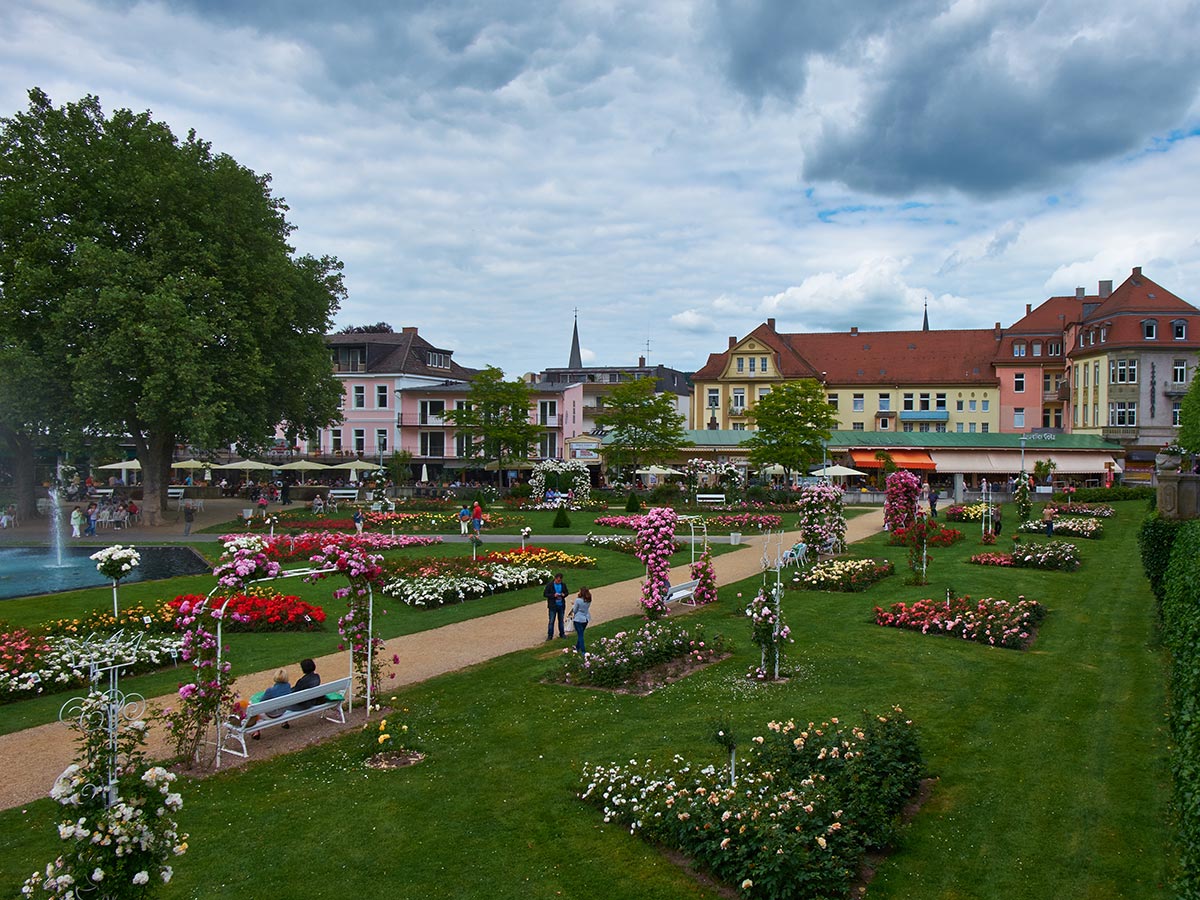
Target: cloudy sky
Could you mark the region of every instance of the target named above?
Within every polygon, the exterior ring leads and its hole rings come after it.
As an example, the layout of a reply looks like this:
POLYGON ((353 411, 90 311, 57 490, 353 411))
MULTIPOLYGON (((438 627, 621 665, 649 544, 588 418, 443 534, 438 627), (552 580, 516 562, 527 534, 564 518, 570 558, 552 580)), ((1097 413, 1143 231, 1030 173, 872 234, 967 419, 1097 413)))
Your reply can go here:
POLYGON ((170 0, 15 0, 0 5, 0 115, 25 108, 27 88, 39 85, 58 104, 96 93, 106 108, 149 109, 182 136, 190 128, 255 171, 273 174, 276 192, 288 200, 298 250, 342 258, 350 294, 337 322, 412 325, 468 365, 498 364, 511 375, 567 363, 572 315, 577 307, 585 360, 609 366, 649 359, 688 371, 771 315, 783 331, 919 328, 925 301, 934 328, 1006 325, 1047 296, 1126 277, 1135 264, 1165 287, 1200 306, 1200 0, 842 0, 369 0, 170 0))

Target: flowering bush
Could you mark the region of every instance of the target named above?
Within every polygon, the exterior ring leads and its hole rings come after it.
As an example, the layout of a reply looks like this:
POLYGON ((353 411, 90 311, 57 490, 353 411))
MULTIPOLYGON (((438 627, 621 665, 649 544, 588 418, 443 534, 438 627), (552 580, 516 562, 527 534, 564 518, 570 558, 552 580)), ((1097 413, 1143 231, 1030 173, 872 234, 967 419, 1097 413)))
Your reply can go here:
MULTIPOLYGON (((346 534, 330 531, 316 531, 290 535, 278 535, 264 540, 262 545, 264 553, 272 560, 282 562, 300 559, 307 559, 327 546, 334 546, 346 550, 370 550, 377 551, 442 544, 442 538, 408 535, 391 535, 371 532, 360 534, 346 534)), ((223 542, 236 536, 223 536, 223 542)))
MULTIPOLYGON (((597 535, 589 533, 586 537, 584 543, 588 546, 599 547, 629 554, 635 554, 637 549, 635 537, 620 535, 597 535)), ((676 539, 673 543, 676 552, 684 546, 676 539)))
POLYGON ((946 508, 944 512, 947 521, 981 521, 986 513, 988 504, 981 502, 968 505, 952 505, 946 508))
MULTIPOLYGON (((49 692, 55 692, 88 684, 90 675, 86 641, 71 635, 38 636, 24 628, 0 633, 0 703, 6 703, 49 692)), ((182 644, 179 636, 147 637, 141 634, 130 634, 119 639, 107 638, 105 649, 127 674, 138 674, 156 669, 175 661, 182 653, 182 644)))
POLYGON ((131 546, 126 548, 119 544, 103 549, 93 554, 89 558, 97 562, 97 571, 106 578, 114 581, 118 581, 132 573, 133 569, 140 564, 140 554, 131 546))
POLYGON ((364 759, 369 759, 383 753, 397 753, 416 749, 416 733, 407 720, 408 709, 391 711, 376 724, 369 721, 362 727, 364 759))
POLYGON ((840 488, 827 484, 806 485, 800 492, 798 503, 800 512, 799 527, 801 541, 812 548, 841 547, 845 545, 846 523, 843 510, 843 492, 840 488))
POLYGON ((779 606, 778 597, 769 596, 764 587, 760 589, 745 610, 745 615, 752 620, 752 641, 760 647, 760 665, 751 669, 747 676, 759 680, 773 680, 778 676, 783 644, 791 641, 790 628, 784 623, 779 606))
POLYGON ((770 514, 740 513, 738 514, 727 514, 709 515, 705 517, 709 527, 717 529, 729 529, 754 528, 765 530, 779 528, 782 524, 782 516, 770 514))
POLYGON ((718 598, 715 572, 712 561, 711 549, 706 546, 699 559, 690 568, 691 580, 698 581, 692 598, 694 605, 703 605, 716 602, 718 598))
POLYGON ((177 776, 159 766, 144 768, 145 721, 133 721, 117 731, 117 740, 110 743, 107 719, 112 711, 106 695, 94 691, 81 701, 78 717, 70 722, 80 744, 77 761, 60 774, 49 796, 68 810, 70 818, 58 824, 59 837, 69 844, 61 856, 25 881, 22 896, 42 895, 70 900, 93 896, 117 899, 151 897, 156 883, 169 883, 174 873, 168 861, 187 852, 186 835, 179 832, 175 816, 183 806, 182 796, 171 788, 177 776), (115 791, 110 791, 110 775, 116 775, 115 791))
POLYGON ((927 547, 943 547, 950 546, 964 539, 964 534, 959 530, 943 526, 936 519, 918 519, 907 528, 901 528, 892 532, 888 543, 892 545, 912 545, 914 541, 923 538, 927 547))
MULTIPOLYGON (((1093 518, 1059 516, 1054 519, 1054 533, 1089 539, 1097 539, 1102 537, 1104 532, 1103 523, 1093 518)), ((1018 527, 1018 532, 1037 533, 1044 532, 1044 523, 1035 520, 1022 522, 1018 527)))
POLYGON ((590 496, 591 479, 589 467, 580 460, 559 460, 549 459, 535 465, 529 481, 532 491, 532 497, 539 500, 545 496, 547 475, 556 476, 556 483, 561 484, 564 475, 570 480, 568 489, 573 500, 586 501, 590 496))
POLYGON ((1044 543, 1024 541, 1014 538, 1012 558, 1014 567, 1070 571, 1078 569, 1081 563, 1076 545, 1062 541, 1051 541, 1044 543))
POLYGON ((140 631, 149 633, 156 632, 170 633, 177 613, 164 602, 158 602, 152 609, 139 603, 121 609, 118 616, 103 610, 95 610, 81 617, 52 620, 43 624, 40 629, 45 635, 84 636, 92 634, 111 634, 121 629, 130 633, 140 631))
POLYGON ((816 564, 806 572, 795 574, 789 587, 828 591, 849 592, 859 592, 894 573, 894 566, 889 560, 860 559, 831 559, 816 564))
POLYGON ((266 552, 266 541, 254 535, 246 535, 224 542, 225 551, 212 573, 223 588, 244 592, 252 581, 276 577, 282 572, 279 564, 269 558, 266 552))
POLYGON ((626 529, 631 529, 635 530, 640 528, 644 517, 640 515, 611 515, 598 517, 594 520, 594 524, 603 527, 626 529))
POLYGON ((1014 504, 1018 519, 1023 521, 1029 519, 1032 514, 1032 499, 1029 481, 1024 472, 1016 480, 1014 491, 1014 504))
POLYGON ((876 606, 875 619, 877 625, 920 631, 924 634, 943 634, 990 645, 1013 649, 1025 649, 1032 640, 1034 630, 1045 614, 1045 608, 1039 603, 1020 596, 1016 602, 988 598, 973 602, 969 596, 940 601, 928 599, 909 604, 895 603, 886 611, 876 606))
POLYGON ((971 556, 969 562, 973 564, 989 566, 1008 567, 1014 566, 1013 555, 1009 553, 995 552, 986 552, 971 556))
POLYGON ((893 531, 911 526, 915 520, 921 488, 921 480, 915 475, 904 470, 894 472, 887 476, 885 496, 885 528, 893 531))
POLYGON ((530 546, 500 551, 491 551, 482 558, 485 562, 513 563, 523 565, 571 568, 596 568, 596 558, 580 554, 573 554, 557 550, 530 546))
POLYGON ((1112 506, 1103 504, 1077 503, 1069 502, 1065 504, 1053 503, 1046 504, 1060 514, 1065 514, 1078 517, 1103 518, 1110 518, 1115 515, 1115 510, 1112 506))
POLYGON ((181 632, 181 657, 192 664, 193 680, 178 686, 179 709, 166 709, 164 715, 177 759, 182 762, 198 761, 199 750, 210 725, 218 723, 223 712, 231 707, 234 697, 230 661, 218 659, 218 644, 215 634, 206 627, 209 621, 222 619, 221 610, 208 608, 202 599, 199 603, 181 602, 175 627, 181 632))
MULTIPOLYGON (((282 631, 311 631, 320 629, 326 618, 326 613, 321 607, 307 603, 294 595, 285 595, 267 588, 253 587, 246 592, 232 595, 228 599, 218 598, 212 604, 219 609, 225 603, 226 622, 224 628, 230 631, 261 632, 282 631)), ((173 613, 177 613, 185 603, 194 608, 206 599, 200 595, 179 595, 165 604, 173 613)))
POLYGON ((553 573, 547 568, 501 564, 490 564, 471 575, 451 575, 435 574, 397 577, 387 581, 382 588, 383 593, 398 598, 408 605, 425 608, 432 608, 544 583, 551 579, 553 573))
POLYGON ((592 641, 585 656, 570 650, 564 650, 555 679, 570 684, 603 687, 617 687, 625 684, 636 674, 664 663, 686 658, 698 663, 708 662, 730 652, 728 642, 720 635, 709 637, 701 623, 685 624, 674 622, 647 622, 633 630, 619 632, 611 637, 592 641))
MULTIPOLYGON (((351 661, 362 695, 369 699, 379 689, 384 662, 380 652, 384 643, 381 638, 374 636, 371 618, 371 598, 374 587, 382 582, 383 574, 380 556, 370 554, 360 548, 346 549, 329 544, 310 558, 316 569, 333 571, 347 579, 347 586, 333 590, 333 598, 348 600, 348 611, 338 619, 338 630, 344 641, 339 650, 348 645, 351 652, 351 661)), ((305 579, 311 582, 323 579, 333 572, 319 570, 305 579)))
POLYGON ((862 727, 843 726, 835 719, 822 724, 769 723, 764 733, 751 738, 736 787, 725 778, 725 770, 709 765, 700 768, 676 755, 671 769, 659 769, 649 760, 584 768, 580 796, 601 808, 605 822, 617 822, 653 842, 678 850, 748 897, 799 900, 848 896, 865 850, 889 844, 897 815, 918 787, 924 766, 913 726, 898 713, 875 717, 862 727))
POLYGON ((675 511, 666 507, 657 507, 650 510, 643 516, 638 528, 636 556, 647 566, 647 576, 642 586, 641 602, 647 616, 653 620, 665 615, 668 611, 666 601, 669 584, 670 557, 675 551, 674 534, 677 518, 675 511))

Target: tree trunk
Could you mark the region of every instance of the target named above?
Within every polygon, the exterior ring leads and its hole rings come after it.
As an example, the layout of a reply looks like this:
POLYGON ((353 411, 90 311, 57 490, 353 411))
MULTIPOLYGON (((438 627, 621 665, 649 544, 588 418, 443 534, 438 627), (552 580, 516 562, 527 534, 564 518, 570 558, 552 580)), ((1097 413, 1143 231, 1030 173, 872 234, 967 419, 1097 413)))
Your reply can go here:
POLYGON ((36 472, 33 440, 29 436, 7 427, 0 426, 0 436, 8 446, 13 460, 13 479, 18 515, 22 521, 30 521, 37 515, 37 485, 35 481, 36 472))
POLYGON ((174 435, 164 435, 153 432, 146 436, 134 432, 133 436, 138 458, 142 465, 143 483, 143 512, 145 524, 149 526, 157 526, 163 524, 164 518, 163 514, 167 511, 167 497, 166 488, 169 484, 169 476, 174 447, 174 435))

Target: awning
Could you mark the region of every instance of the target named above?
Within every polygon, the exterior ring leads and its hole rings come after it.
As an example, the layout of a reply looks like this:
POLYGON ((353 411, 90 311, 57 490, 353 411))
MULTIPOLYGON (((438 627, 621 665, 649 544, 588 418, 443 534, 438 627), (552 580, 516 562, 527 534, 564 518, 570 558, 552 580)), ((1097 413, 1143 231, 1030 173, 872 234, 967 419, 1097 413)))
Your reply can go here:
MULTIPOLYGON (((897 450, 887 450, 897 468, 906 469, 935 470, 936 466, 929 453, 923 450, 897 450)), ((881 462, 875 458, 875 450, 850 450, 855 467, 880 469, 882 466, 881 462)))
MULTIPOLYGON (((1017 451, 991 450, 943 450, 929 450, 939 474, 1018 474, 1021 468, 1021 454, 1017 451)), ((1031 458, 1026 460, 1028 465, 1032 462, 1031 458)))
POLYGON ((1110 453, 1097 451, 1068 452, 1050 453, 1049 458, 1056 464, 1055 475, 1070 474, 1102 474, 1110 465, 1116 473, 1122 471, 1110 453))

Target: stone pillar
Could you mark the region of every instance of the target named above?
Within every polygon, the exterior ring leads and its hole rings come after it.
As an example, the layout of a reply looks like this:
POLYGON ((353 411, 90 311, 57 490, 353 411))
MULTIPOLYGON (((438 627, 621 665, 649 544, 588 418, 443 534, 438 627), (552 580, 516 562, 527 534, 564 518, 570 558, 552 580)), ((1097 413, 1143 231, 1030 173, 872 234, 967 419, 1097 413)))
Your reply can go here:
POLYGON ((1157 510, 1162 517, 1170 519, 1188 519, 1197 518, 1200 513, 1200 475, 1190 474, 1182 474, 1178 471, 1158 471, 1157 476, 1157 510))

